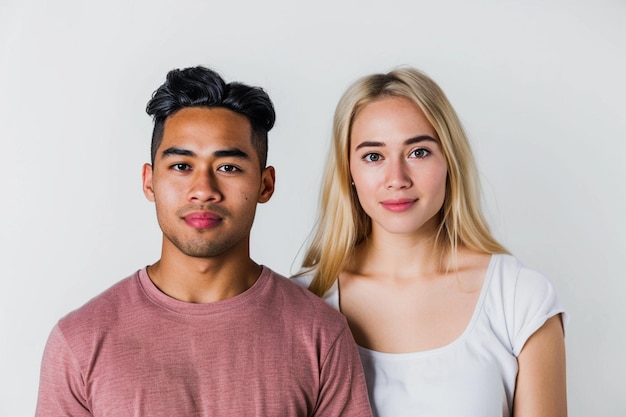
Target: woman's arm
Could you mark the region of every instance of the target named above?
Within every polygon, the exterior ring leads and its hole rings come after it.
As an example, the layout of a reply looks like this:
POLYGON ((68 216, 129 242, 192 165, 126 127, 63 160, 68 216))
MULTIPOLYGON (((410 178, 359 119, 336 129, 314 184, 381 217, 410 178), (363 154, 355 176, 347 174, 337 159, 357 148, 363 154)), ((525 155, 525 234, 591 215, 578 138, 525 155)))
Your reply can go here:
POLYGON ((567 417, 566 376, 565 353, 564 333, 560 314, 551 318, 528 339, 518 357, 519 369, 517 379, 513 411, 514 417, 567 417))

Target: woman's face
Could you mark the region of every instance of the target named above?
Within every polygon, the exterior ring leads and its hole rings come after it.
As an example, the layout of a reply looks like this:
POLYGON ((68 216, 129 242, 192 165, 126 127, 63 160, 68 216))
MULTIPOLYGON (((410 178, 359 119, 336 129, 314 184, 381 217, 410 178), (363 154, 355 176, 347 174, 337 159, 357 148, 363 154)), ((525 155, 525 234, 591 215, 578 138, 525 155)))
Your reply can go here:
POLYGON ((433 233, 438 225, 437 214, 443 206, 445 195, 447 172, 447 164, 435 130, 426 118, 419 106, 406 98, 394 97, 385 97, 366 105, 357 115, 353 122, 350 139, 350 170, 358 198, 362 207, 372 220, 373 234, 384 232, 395 234, 433 233))

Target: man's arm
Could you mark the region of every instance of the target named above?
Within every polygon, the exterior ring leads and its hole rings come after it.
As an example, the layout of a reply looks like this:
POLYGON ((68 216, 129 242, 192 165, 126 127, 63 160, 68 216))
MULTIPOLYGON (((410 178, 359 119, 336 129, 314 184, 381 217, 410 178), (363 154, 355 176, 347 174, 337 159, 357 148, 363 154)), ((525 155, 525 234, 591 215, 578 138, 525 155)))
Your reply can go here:
POLYGON ((35 417, 88 417, 92 416, 86 405, 84 382, 76 359, 72 354, 59 327, 55 326, 50 335, 44 352, 41 369, 39 391, 35 417))
POLYGON ((328 353, 322 365, 320 382, 321 386, 317 405, 314 416, 368 417, 372 415, 367 392, 367 388, 360 358, 353 338, 347 326, 345 330, 341 333, 328 353))

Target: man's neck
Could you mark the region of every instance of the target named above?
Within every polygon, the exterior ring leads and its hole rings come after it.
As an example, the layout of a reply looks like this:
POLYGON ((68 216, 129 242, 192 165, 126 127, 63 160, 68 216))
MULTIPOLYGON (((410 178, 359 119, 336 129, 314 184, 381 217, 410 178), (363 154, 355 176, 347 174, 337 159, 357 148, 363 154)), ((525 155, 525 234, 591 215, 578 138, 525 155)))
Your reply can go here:
POLYGON ((176 254, 163 254, 162 258, 154 264, 148 267, 148 274, 153 283, 165 294, 178 300, 193 303, 210 303, 233 297, 242 293, 251 287, 259 276, 262 268, 247 256, 224 256, 213 258, 195 258, 180 253, 176 254))

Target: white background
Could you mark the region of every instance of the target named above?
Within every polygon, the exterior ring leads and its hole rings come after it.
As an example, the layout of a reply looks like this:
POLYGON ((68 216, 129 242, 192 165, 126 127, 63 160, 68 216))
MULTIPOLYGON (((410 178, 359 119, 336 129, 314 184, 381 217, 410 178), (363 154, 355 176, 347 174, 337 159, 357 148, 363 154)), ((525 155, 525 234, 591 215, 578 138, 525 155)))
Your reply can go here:
POLYGON ((274 1, 111 0, 99 2, 72 0, 1 0, 0 15, 0 417, 29 416, 34 412, 41 354, 50 329, 59 318, 124 277, 159 258, 160 234, 152 206, 141 192, 141 165, 148 160, 152 122, 143 109, 169 69, 201 64, 217 69, 226 79, 264 86, 274 101, 279 119, 270 136, 270 161, 277 169, 277 190, 272 200, 259 208, 252 241, 252 257, 286 275, 297 270, 300 253, 316 216, 320 175, 326 153, 334 106, 347 85, 360 76, 408 63, 425 71, 441 85, 463 120, 476 154, 484 188, 485 208, 495 233, 521 261, 546 273, 554 282, 571 318, 567 331, 569 416, 625 416, 626 284, 622 263, 626 257, 626 163, 626 3, 622 0, 554 1, 532 0, 360 1, 320 0, 314 2, 274 1))

